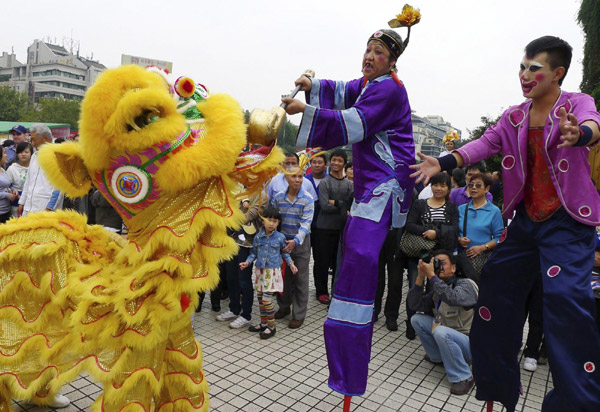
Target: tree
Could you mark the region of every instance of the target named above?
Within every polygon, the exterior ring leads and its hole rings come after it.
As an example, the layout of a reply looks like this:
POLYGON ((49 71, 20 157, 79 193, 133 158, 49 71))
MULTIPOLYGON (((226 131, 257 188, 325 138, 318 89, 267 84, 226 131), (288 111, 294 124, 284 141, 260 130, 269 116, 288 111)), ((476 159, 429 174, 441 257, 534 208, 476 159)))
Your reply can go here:
MULTIPOLYGON (((460 147, 469 142, 479 139, 485 132, 488 128, 494 125, 500 120, 500 115, 494 119, 488 116, 481 116, 481 124, 474 129, 467 129, 471 136, 471 139, 466 140, 457 142, 456 147, 460 147)), ((486 160, 486 164, 487 170, 491 172, 498 171, 502 171, 501 161, 502 157, 499 153, 486 160)))
POLYGON ((595 99, 598 110, 600 107, 600 2, 597 0, 582 0, 580 9, 578 15, 578 22, 582 27, 585 34, 585 40, 583 64, 583 75, 580 87, 582 92, 590 95, 595 99))
POLYGON ((287 120, 286 120, 278 135, 277 145, 281 147, 284 152, 296 152, 296 138, 298 130, 297 126, 287 120))
POLYGON ((37 121, 51 123, 69 123, 73 129, 78 130, 78 123, 81 105, 81 100, 71 100, 60 98, 41 98, 37 108, 38 117, 37 121))
POLYGON ((29 100, 26 93, 16 91, 5 85, 0 85, 0 120, 5 121, 17 121, 22 120, 21 116, 29 106, 28 102, 29 100))

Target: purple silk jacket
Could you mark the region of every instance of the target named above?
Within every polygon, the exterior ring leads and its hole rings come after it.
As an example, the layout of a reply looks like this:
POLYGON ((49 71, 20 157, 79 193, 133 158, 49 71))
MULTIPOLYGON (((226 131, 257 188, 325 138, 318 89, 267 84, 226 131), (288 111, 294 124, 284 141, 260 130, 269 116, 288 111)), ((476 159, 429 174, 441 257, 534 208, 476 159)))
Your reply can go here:
MULTIPOLYGON (((591 119, 600 125, 600 117, 590 96, 584 94, 561 91, 560 96, 548 117, 544 130, 545 154, 550 176, 562 205, 571 217, 577 221, 590 226, 600 226, 600 198, 590 177, 590 166, 588 160, 590 149, 586 147, 576 147, 556 148, 561 142, 559 110, 563 106, 568 113, 573 113, 580 124, 591 119)), ((502 214, 506 218, 512 218, 514 210, 524 197, 524 189, 526 184, 529 112, 532 101, 528 100, 519 105, 514 106, 505 111, 497 124, 489 128, 481 138, 456 150, 462 157, 466 164, 472 164, 502 152, 504 205, 502 214)))
POLYGON ((397 83, 387 74, 367 83, 363 88, 364 78, 353 80, 348 82, 313 79, 311 91, 306 93, 307 104, 298 133, 297 147, 320 147, 325 150, 352 143, 355 200, 350 211, 351 215, 379 222, 388 202, 392 197, 392 227, 400 227, 404 225, 411 200, 414 182, 409 176, 411 172, 408 166, 415 163, 415 150, 412 132, 411 111, 406 91, 403 85, 397 83))

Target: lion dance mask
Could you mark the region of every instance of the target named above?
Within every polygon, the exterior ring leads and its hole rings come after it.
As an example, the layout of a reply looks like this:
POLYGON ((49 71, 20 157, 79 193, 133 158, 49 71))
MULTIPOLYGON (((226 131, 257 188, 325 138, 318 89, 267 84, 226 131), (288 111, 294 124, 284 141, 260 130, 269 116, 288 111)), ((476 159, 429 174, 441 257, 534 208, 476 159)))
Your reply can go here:
POLYGON ((103 385, 104 391, 91 407, 96 411, 204 411, 208 410, 207 384, 202 369, 201 348, 194 338, 190 317, 198 299, 197 292, 213 288, 219 281, 217 264, 238 252, 234 241, 226 234, 227 228, 237 228, 245 220, 238 206, 238 198, 259 191, 264 181, 274 174, 283 154, 272 143, 251 151, 241 152, 247 144, 243 113, 239 105, 227 95, 209 95, 205 87, 187 78, 174 78, 158 69, 126 66, 104 72, 82 102, 80 143, 44 144, 37 157, 53 185, 71 197, 83 196, 94 185, 121 215, 130 231, 128 242, 98 226, 88 226, 84 216, 68 211, 34 213, 0 226, 0 412, 10 411, 12 399, 29 399, 38 404, 50 404, 61 386, 86 371, 103 385))

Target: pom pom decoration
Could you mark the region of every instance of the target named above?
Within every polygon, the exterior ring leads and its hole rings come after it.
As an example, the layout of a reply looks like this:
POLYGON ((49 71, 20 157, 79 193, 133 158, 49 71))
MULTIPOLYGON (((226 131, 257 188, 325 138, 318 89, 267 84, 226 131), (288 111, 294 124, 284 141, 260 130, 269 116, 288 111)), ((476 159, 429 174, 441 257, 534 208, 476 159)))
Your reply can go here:
POLYGON ((410 27, 419 23, 421 18, 421 14, 419 10, 407 4, 405 4, 402 10, 402 13, 396 16, 396 18, 389 21, 388 24, 391 28, 406 27, 410 27))
POLYGON ((174 84, 175 92, 180 96, 184 98, 189 98, 194 94, 196 87, 192 79, 182 76, 177 79, 174 84))
POLYGON ((460 138, 457 132, 453 130, 452 131, 447 133, 443 138, 443 142, 444 144, 451 141, 456 141, 460 138))

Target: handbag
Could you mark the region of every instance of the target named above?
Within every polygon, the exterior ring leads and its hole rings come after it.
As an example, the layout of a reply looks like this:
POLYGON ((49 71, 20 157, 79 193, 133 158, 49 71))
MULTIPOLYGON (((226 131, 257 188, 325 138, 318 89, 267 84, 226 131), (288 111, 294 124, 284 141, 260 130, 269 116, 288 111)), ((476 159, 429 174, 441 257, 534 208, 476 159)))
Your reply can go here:
MULTIPOLYGON (((418 257, 425 251, 429 251, 434 248, 436 244, 436 240, 425 239, 422 235, 418 235, 410 233, 405 230, 399 244, 400 249, 405 256, 412 257, 418 257)), ((430 217, 429 207, 428 208, 428 213, 430 217)))
MULTIPOLYGON (((459 257, 458 261, 462 267, 463 274, 472 279, 478 282, 481 274, 481 270, 489 258, 492 251, 486 251, 473 258, 467 256, 465 251, 459 252, 459 257)), ((463 236, 466 236, 467 231, 468 203, 465 210, 465 214, 463 222, 463 236)))

